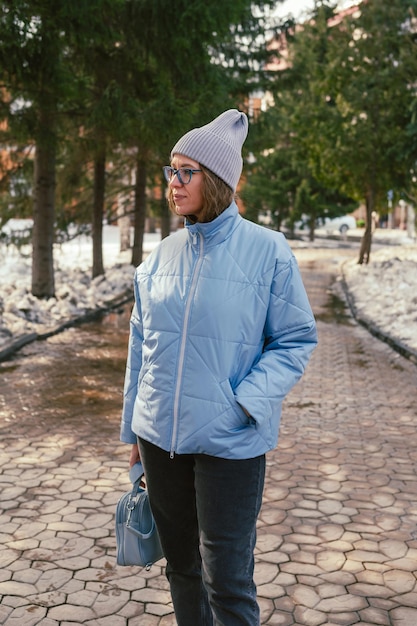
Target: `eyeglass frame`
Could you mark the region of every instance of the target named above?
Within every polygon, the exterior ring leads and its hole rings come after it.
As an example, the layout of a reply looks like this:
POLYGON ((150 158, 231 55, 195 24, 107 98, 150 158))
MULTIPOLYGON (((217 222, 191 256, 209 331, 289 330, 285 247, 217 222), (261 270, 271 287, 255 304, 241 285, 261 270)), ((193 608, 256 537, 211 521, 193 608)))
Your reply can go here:
POLYGON ((195 173, 204 171, 201 169, 196 169, 183 167, 176 169, 171 166, 163 166, 162 170, 164 174, 165 179, 169 184, 176 175, 181 185, 186 185, 190 183, 192 179, 192 175, 195 173), (182 180, 180 172, 181 170, 185 170, 190 173, 190 177, 189 181, 185 182, 182 180), (170 171, 172 175, 168 176, 168 171, 170 171))

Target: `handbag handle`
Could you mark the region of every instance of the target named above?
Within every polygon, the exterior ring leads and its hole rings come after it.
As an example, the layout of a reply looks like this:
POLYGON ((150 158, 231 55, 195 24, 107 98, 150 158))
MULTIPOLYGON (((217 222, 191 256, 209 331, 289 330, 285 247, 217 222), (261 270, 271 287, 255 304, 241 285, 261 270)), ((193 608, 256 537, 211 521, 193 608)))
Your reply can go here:
POLYGON ((140 538, 145 540, 152 536, 155 530, 155 523, 152 515, 151 527, 149 531, 145 532, 141 532, 130 525, 130 521, 132 513, 140 500, 138 496, 140 490, 143 492, 140 486, 141 479, 144 475, 144 470, 141 462, 137 462, 131 467, 129 474, 130 479, 133 484, 133 488, 128 500, 126 507, 128 511, 128 516, 126 522, 126 527, 129 528, 130 532, 140 538))
POLYGON ((142 464, 139 460, 130 468, 129 475, 130 481, 131 481, 133 485, 144 476, 144 469, 142 464))

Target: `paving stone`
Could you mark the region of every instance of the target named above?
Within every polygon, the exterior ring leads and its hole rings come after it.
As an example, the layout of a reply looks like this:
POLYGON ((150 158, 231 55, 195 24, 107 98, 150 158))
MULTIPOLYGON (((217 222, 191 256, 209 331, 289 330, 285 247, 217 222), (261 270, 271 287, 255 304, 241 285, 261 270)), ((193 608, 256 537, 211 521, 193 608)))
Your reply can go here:
POLYGON ((270 584, 257 585, 258 595, 264 598, 274 599, 279 597, 285 594, 285 591, 283 587, 277 584, 269 583, 270 584))
POLYGON ((172 613, 172 608, 168 606, 165 604, 160 604, 148 603, 147 606, 147 613, 152 614, 157 616, 161 616, 168 615, 172 613))
POLYGON ((43 562, 47 561, 51 562, 54 560, 55 552, 56 551, 46 548, 39 547, 34 550, 26 550, 25 555, 25 559, 34 562, 39 561, 43 561, 43 562))
POLYGON ((74 534, 82 530, 83 530, 83 525, 80 523, 71 522, 66 520, 58 520, 49 524, 49 528, 56 531, 65 531, 74 533, 74 534))
POLYGON ((0 624, 6 624, 6 621, 8 617, 12 611, 12 607, 4 605, 5 604, 0 604, 0 624))
POLYGON ((320 544, 320 538, 314 535, 309 535, 293 533, 287 537, 287 539, 297 544, 302 545, 316 545, 320 544))
POLYGON ((85 571, 88 567, 90 563, 89 559, 84 557, 79 556, 77 557, 71 557, 63 559, 56 559, 56 565, 61 568, 74 571, 85 571))
POLYGON ((297 575, 297 580, 300 585, 308 586, 314 589, 314 588, 319 586, 321 581, 319 577, 313 576, 308 576, 301 574, 297 575))
POLYGON ((324 524, 320 524, 318 528, 318 537, 325 541, 333 541, 340 540, 344 533, 344 529, 342 525, 324 524))
POLYGON ((105 528, 90 528, 92 529, 80 531, 80 536, 88 538, 95 539, 94 540, 103 538, 108 537, 111 531, 105 528))
POLYGON ((297 580, 295 576, 291 574, 287 574, 281 571, 275 579, 275 583, 287 588, 292 585, 296 584, 297 580))
POLYGON ((31 559, 26 558, 24 562, 22 559, 21 566, 24 567, 28 567, 28 563, 30 563, 30 566, 35 569, 43 571, 43 572, 51 570, 56 570, 56 566, 55 564, 48 561, 29 560, 31 559))
POLYGON ((74 605, 84 606, 88 607, 92 607, 97 598, 97 592, 89 591, 84 589, 68 595, 68 603, 74 605))
POLYGON ((344 565, 346 561, 346 558, 343 552, 338 551, 334 550, 325 550, 317 555, 317 563, 323 570, 328 571, 332 571, 341 569, 344 565))
POLYGON ((82 624, 89 620, 96 618, 94 611, 90 608, 66 603, 65 605, 56 606, 49 609, 47 616, 59 622, 65 621, 74 622, 78 624, 82 624))
POLYGON ((171 600, 169 592, 163 592, 159 590, 155 590, 148 588, 144 588, 137 590, 132 593, 132 599, 133 599, 139 602, 149 603, 150 602, 157 603, 155 602, 161 601, 170 602, 171 600))
POLYGON ((400 571, 392 569, 387 572, 383 574, 384 584, 390 589, 398 593, 407 593, 415 589, 416 589, 417 584, 415 576, 410 572, 400 571))
POLYGON ((305 607, 297 606, 295 609, 294 614, 295 618, 299 624, 302 624, 308 626, 319 626, 326 623, 327 619, 326 615, 321 612, 311 609, 305 607))
POLYGON ((357 611, 366 607, 368 604, 365 597, 361 597, 346 593, 339 596, 321 600, 315 607, 318 610, 326 613, 330 613, 352 611, 357 611))
MULTIPOLYGON (((45 539, 41 539, 39 545, 41 549, 53 550, 57 551, 64 547, 67 543, 64 539, 56 537, 54 534, 52 537, 45 539)), ((40 536, 37 537, 40 538, 40 536)))
POLYGON ((359 622, 359 618, 356 613, 348 612, 337 614, 331 613, 331 616, 328 616, 329 622, 326 622, 326 626, 349 626, 360 623, 363 626, 367 626, 363 622, 359 622))
POLYGON ((117 587, 126 591, 133 591, 142 588, 146 586, 146 580, 138 576, 129 576, 127 577, 117 579, 117 587))
POLYGON ((380 563, 384 562, 386 560, 386 556, 376 551, 372 552, 364 550, 354 550, 349 552, 348 556, 349 560, 353 561, 357 561, 363 563, 369 563, 373 562, 380 563))
POLYGON ((398 596, 391 597, 393 601, 403 605, 415 608, 417 608, 417 592, 412 592, 414 593, 404 593, 398 596))
POLYGON ((112 615, 114 616, 109 616, 103 617, 96 619, 90 620, 85 623, 85 626, 125 626, 126 622, 125 618, 122 616, 116 616, 112 615))
POLYGON ((8 569, 4 569, 2 571, 0 568, 0 582, 4 582, 10 580, 11 580, 13 575, 12 570, 8 569))
POLYGON ((388 611, 387 611, 373 607, 362 609, 359 613, 361 621, 367 622, 371 624, 377 624, 383 626, 391 626, 391 623, 388 611))
MULTIPOLYGON (((367 563, 366 568, 367 566, 367 571, 383 573, 389 571, 390 568, 388 564, 380 563, 367 563)), ((359 576, 358 574, 358 580, 359 578, 360 574, 359 576)))
MULTIPOLYGON (((299 545, 285 541, 281 546, 280 552, 286 554, 292 554, 298 552, 299 548, 299 545)), ((261 556, 258 558, 262 558, 261 556)))
POLYGON ((359 583, 367 583, 371 585, 375 585, 384 586, 384 580, 382 572, 379 572, 371 570, 365 570, 365 571, 358 573, 356 577, 359 583))
POLYGON ((342 553, 349 552, 353 550, 353 547, 352 543, 346 541, 340 540, 336 540, 338 541, 333 541, 327 542, 322 544, 323 547, 330 551, 337 551, 342 553))
POLYGON ((283 538, 274 534, 267 533, 263 534, 258 533, 256 550, 259 552, 268 552, 276 550, 280 547, 283 542, 283 538))
POLYGON ((22 540, 34 537, 37 537, 38 534, 46 530, 46 524, 32 521, 28 524, 25 518, 19 518, 15 517, 14 520, 17 523, 21 523, 20 528, 16 529, 14 535, 16 540, 22 540))
POLYGON ((28 567, 18 571, 13 574, 13 581, 24 583, 36 584, 36 582, 40 579, 42 575, 42 571, 33 569, 33 568, 28 567))
POLYGON ((316 552, 321 549, 320 548, 315 547, 315 553, 310 550, 306 549, 292 553, 291 557, 293 561, 300 563, 311 564, 315 564, 317 560, 316 552))
POLYGON ((341 486, 339 482, 334 480, 324 480, 320 482, 319 486, 321 490, 325 493, 330 493, 337 492, 340 490, 341 486))
POLYGON ((40 605, 46 607, 56 606, 60 605, 65 604, 67 598, 66 594, 59 591, 50 591, 42 593, 28 596, 28 600, 36 605, 40 605))
POLYGON ((277 566, 270 563, 258 562, 255 567, 255 573, 254 577, 256 585, 260 585, 272 582, 276 580, 278 574, 278 570, 277 566))
POLYGON ((341 503, 333 500, 327 499, 325 499, 318 503, 318 509, 323 513, 329 515, 333 514, 338 513, 342 510, 343 507, 341 503))
POLYGON ((75 574, 74 573, 75 578, 80 580, 87 581, 105 581, 114 577, 112 571, 108 571, 94 568, 88 567, 89 561, 88 559, 84 559, 78 558, 79 561, 83 561, 86 563, 83 568, 76 567, 76 563, 77 559, 74 560, 73 567, 75 574))
MULTIPOLYGON (((108 591, 97 595, 96 599, 92 608, 97 616, 104 616, 117 614, 129 600, 130 596, 129 592, 124 591, 114 587, 108 591)), ((166 598, 161 591, 158 599, 162 604, 166 598)))
POLYGON ((414 624, 417 624, 417 608, 401 607, 393 609, 391 612, 390 610, 390 615, 392 626, 414 626, 414 624))
POLYGON ((103 550, 97 547, 85 553, 85 556, 89 558, 91 567, 98 569, 102 569, 115 572, 116 568, 116 563, 114 559, 109 557, 103 550))
POLYGON ((347 588, 348 592, 357 595, 367 597, 367 596, 387 598, 392 595, 392 591, 383 586, 375 584, 355 583, 347 588))
POLYGON ((267 626, 291 626, 294 624, 294 620, 292 614, 279 612, 274 612, 270 619, 264 622, 267 626))
POLYGON ((260 562, 266 561, 266 562, 278 564, 283 564, 289 560, 288 554, 283 550, 279 550, 281 551, 277 551, 259 554, 258 558, 260 562))
POLYGON ((84 514, 88 513, 92 510, 96 512, 98 507, 102 510, 102 506, 101 502, 103 498, 103 494, 96 492, 91 493, 93 494, 88 494, 88 497, 86 496, 81 499, 72 501, 71 505, 75 507, 84 514))
POLYGON ((416 571, 416 566, 417 560, 413 557, 397 559, 395 560, 387 561, 387 564, 392 568, 405 571, 414 572, 416 571))
POLYGON ((339 524, 347 524, 350 520, 350 516, 346 514, 342 514, 327 515, 327 517, 331 522, 339 524))
POLYGON ((340 596, 344 594, 346 590, 345 590, 344 586, 338 584, 322 583, 317 586, 316 591, 320 598, 329 598, 337 596, 340 596))
POLYGON ((287 573, 296 575, 301 573, 306 574, 313 576, 319 576, 322 572, 321 568, 315 566, 303 564, 301 567, 299 563, 289 562, 280 565, 280 570, 287 573))
POLYGON ((21 495, 25 493, 26 489, 25 487, 9 486, 5 486, 0 491, 0 502, 4 502, 6 503, 10 501, 14 501, 21 495))
POLYGON ((296 585, 291 591, 291 595, 296 605, 300 604, 301 605, 312 608, 316 607, 320 601, 320 597, 317 592, 310 587, 305 586, 301 585, 296 585))
POLYGON ((2 600, 2 604, 8 607, 16 607, 27 606, 28 602, 26 598, 24 598, 16 596, 4 596, 2 600))
POLYGON ((7 626, 34 626, 40 623, 46 615, 47 609, 41 606, 31 605, 25 605, 27 606, 18 607, 13 610, 7 617, 7 626))
POLYGON ((77 537, 77 539, 70 539, 64 542, 58 551, 57 556, 60 557, 71 558, 77 556, 86 555, 88 551, 95 547, 94 540, 87 538, 83 538, 77 537))
POLYGON ((375 597, 371 596, 373 597, 368 597, 368 601, 370 606, 387 611, 389 611, 398 606, 398 604, 390 599, 387 599, 375 597))
POLYGON ((12 580, 0 582, 0 595, 11 595, 23 597, 36 593, 36 588, 34 585, 22 582, 12 580))

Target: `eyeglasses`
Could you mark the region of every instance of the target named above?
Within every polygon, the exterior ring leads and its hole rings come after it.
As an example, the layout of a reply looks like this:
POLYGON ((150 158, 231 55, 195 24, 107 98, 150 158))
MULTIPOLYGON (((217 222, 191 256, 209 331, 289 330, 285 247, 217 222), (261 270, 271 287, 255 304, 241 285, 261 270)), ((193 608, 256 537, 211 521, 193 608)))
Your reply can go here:
POLYGON ((177 174, 178 180, 181 184, 186 185, 190 183, 192 178, 192 175, 197 172, 201 172, 203 170, 199 169, 183 168, 176 169, 170 166, 164 166, 163 169, 164 177, 169 184, 177 174))

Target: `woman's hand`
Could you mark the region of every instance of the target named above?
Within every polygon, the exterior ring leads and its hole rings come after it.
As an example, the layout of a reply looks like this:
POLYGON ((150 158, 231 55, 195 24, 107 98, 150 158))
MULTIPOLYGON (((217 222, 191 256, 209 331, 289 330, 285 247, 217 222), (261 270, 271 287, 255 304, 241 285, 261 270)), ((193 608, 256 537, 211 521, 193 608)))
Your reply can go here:
POLYGON ((138 444, 133 444, 132 447, 130 455, 129 463, 129 467, 131 467, 136 464, 134 463, 140 462, 140 455, 138 447, 138 444))

